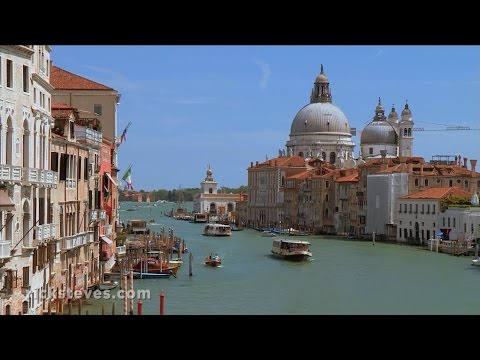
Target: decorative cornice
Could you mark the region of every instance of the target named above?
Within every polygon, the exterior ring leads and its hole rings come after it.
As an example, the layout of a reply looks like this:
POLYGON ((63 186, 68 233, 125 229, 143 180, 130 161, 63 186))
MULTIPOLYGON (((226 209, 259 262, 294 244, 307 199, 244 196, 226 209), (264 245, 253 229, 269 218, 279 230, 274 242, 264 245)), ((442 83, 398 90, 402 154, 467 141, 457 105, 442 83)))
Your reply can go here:
POLYGON ((17 50, 18 50, 30 56, 34 54, 35 52, 35 50, 26 45, 14 45, 13 47, 17 50))
POLYGON ((32 79, 37 82, 46 90, 51 94, 53 92, 54 88, 53 86, 39 75, 36 73, 32 73, 32 79))

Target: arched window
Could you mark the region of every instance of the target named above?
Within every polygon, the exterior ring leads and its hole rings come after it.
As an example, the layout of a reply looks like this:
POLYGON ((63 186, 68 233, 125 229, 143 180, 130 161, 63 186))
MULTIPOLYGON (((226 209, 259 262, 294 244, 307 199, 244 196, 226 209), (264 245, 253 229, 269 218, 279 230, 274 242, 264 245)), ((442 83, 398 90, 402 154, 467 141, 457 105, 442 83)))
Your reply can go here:
POLYGON ((411 132, 411 128, 408 128, 408 136, 410 137, 412 133, 411 132))
POLYGON ((298 154, 298 156, 303 157, 303 153, 301 150, 298 154))
POLYGON ((325 211, 325 219, 328 219, 328 208, 326 208, 325 211))
POLYGON ((429 182, 428 179, 425 179, 424 181, 424 185, 427 186, 429 186, 429 182))
POLYGON ((326 153, 324 152, 322 152, 322 160, 325 161, 326 161, 326 153))
POLYGON ((11 307, 10 305, 6 305, 5 310, 5 315, 11 315, 11 307))
POLYGON ((27 314, 28 312, 28 300, 27 302, 26 300, 22 302, 22 314, 27 314))
POLYGON ((335 152, 331 152, 330 155, 330 161, 328 161, 332 164, 334 164, 336 159, 336 155, 335 152))
POLYGON ((415 182, 415 186, 418 186, 419 183, 418 179, 415 179, 414 184, 415 182))
POLYGON ((404 136, 407 136, 407 130, 408 129, 404 128, 404 136))

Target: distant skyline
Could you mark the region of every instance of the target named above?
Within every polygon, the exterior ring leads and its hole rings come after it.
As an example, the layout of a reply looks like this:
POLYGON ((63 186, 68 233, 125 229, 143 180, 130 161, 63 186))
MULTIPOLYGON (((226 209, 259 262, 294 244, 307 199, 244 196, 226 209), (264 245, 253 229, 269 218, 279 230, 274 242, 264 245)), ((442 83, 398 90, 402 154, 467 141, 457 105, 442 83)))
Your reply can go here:
MULTIPOLYGON (((247 169, 250 163, 276 157, 289 138, 291 124, 297 112, 308 103, 312 86, 322 63, 330 82, 334 104, 344 112, 351 126, 358 129, 354 137, 356 158, 359 151, 360 131, 372 120, 379 96, 388 115, 393 103, 399 115, 407 99, 416 128, 441 129, 457 125, 480 129, 480 47, 475 46, 103 46, 53 46, 52 59, 54 65, 114 88, 122 95, 117 114, 117 131, 118 137, 130 120, 132 123, 119 150, 119 179, 132 163, 131 177, 135 190, 145 190, 199 187, 209 163, 220 187, 237 187, 247 184, 247 169)), ((414 135, 413 156, 423 156, 429 162, 433 155, 457 155, 480 160, 480 131, 416 131, 414 135)))

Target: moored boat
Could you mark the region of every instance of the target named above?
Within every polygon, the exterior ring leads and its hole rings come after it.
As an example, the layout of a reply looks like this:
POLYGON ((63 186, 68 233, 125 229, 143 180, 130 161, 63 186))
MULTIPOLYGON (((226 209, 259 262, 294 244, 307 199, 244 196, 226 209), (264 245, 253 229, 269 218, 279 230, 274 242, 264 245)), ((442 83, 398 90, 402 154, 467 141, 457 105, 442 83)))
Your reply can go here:
POLYGON ((309 248, 310 247, 310 243, 306 241, 293 240, 287 239, 277 239, 273 241, 272 248, 271 252, 274 256, 289 260, 296 261, 300 261, 305 260, 311 257, 312 255, 309 248))

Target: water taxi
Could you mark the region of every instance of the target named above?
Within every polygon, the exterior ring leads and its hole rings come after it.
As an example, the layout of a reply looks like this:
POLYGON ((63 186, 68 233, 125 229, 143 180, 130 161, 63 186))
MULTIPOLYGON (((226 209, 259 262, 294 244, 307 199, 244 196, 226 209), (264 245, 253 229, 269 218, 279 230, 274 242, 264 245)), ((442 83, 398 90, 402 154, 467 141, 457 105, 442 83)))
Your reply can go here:
POLYGON ((206 225, 205 226, 203 235, 210 236, 231 236, 231 227, 228 225, 214 223, 210 223, 206 225))
POLYGON ((207 266, 217 267, 221 265, 221 259, 216 253, 214 256, 210 255, 209 256, 205 258, 204 264, 207 266))
POLYGON ((309 248, 310 247, 310 243, 306 241, 293 240, 287 239, 277 239, 273 241, 271 253, 274 256, 289 260, 297 261, 301 261, 310 258, 312 255, 309 248))

